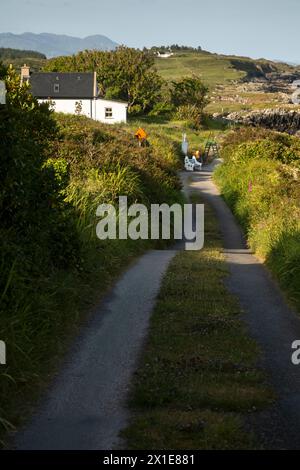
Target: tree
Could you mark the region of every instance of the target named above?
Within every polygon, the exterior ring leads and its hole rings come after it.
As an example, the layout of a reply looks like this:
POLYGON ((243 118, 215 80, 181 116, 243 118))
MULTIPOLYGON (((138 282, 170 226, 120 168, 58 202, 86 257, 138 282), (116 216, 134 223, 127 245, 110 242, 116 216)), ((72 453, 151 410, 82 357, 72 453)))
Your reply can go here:
POLYGON ((200 78, 194 76, 184 78, 180 81, 173 81, 171 88, 171 98, 172 102, 176 107, 183 106, 187 106, 191 105, 196 107, 201 114, 209 101, 207 96, 208 92, 208 88, 203 83, 200 78))
POLYGON ((174 81, 172 82, 170 91, 172 104, 177 107, 177 118, 181 120, 187 120, 192 127, 197 129, 200 127, 204 109, 209 102, 207 94, 208 93, 208 89, 202 82, 200 78, 194 76, 192 77, 187 77, 178 82, 174 81))

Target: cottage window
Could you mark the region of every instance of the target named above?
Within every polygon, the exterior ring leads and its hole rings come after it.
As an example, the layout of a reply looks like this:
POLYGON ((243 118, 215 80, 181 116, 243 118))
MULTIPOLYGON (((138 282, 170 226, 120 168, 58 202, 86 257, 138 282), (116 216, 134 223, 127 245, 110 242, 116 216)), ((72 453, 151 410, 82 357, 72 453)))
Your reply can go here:
POLYGON ((59 93, 59 84, 54 84, 54 93, 59 93))
POLYGON ((113 117, 113 112, 111 107, 108 108, 107 106, 105 109, 105 118, 108 119, 112 119, 113 117))

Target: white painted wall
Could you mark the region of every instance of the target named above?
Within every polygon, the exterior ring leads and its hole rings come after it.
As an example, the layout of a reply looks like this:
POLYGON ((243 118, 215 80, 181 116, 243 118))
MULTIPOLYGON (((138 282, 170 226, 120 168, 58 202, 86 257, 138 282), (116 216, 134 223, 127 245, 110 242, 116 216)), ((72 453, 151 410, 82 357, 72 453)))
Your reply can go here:
MULTIPOLYGON (((76 114, 76 103, 80 101, 82 108, 81 115, 84 115, 95 120, 109 124, 127 122, 127 104, 122 102, 100 99, 93 100, 87 99, 83 100, 69 99, 58 99, 50 101, 52 102, 54 111, 63 113, 72 114, 76 114), (105 112, 106 108, 112 108, 112 117, 105 117, 105 112)), ((49 100, 39 99, 38 102, 49 102, 49 100)))
POLYGON ((102 122, 111 123, 118 123, 127 122, 127 103, 123 103, 121 102, 101 99, 97 99, 94 103, 95 103, 95 119, 102 122), (112 108, 112 118, 105 118, 105 108, 112 108))
MULTIPOLYGON (((82 110, 81 114, 91 118, 92 116, 93 110, 92 106, 93 104, 92 100, 86 99, 87 100, 62 99, 58 99, 56 100, 50 100, 51 102, 51 107, 54 111, 64 113, 71 114, 75 114, 76 108, 76 104, 77 102, 81 102, 82 110)), ((49 102, 49 100, 42 100, 40 99, 37 101, 42 102, 49 102)))

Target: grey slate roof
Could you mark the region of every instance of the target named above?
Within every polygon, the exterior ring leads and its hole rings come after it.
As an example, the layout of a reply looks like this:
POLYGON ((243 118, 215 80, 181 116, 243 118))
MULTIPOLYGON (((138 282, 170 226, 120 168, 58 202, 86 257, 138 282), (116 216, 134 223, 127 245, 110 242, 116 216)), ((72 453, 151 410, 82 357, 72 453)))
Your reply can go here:
POLYGON ((95 78, 95 74, 93 72, 89 73, 73 73, 39 72, 37 73, 32 73, 30 77, 31 92, 36 98, 67 99, 90 99, 95 97, 94 94, 95 86, 94 82, 95 78))

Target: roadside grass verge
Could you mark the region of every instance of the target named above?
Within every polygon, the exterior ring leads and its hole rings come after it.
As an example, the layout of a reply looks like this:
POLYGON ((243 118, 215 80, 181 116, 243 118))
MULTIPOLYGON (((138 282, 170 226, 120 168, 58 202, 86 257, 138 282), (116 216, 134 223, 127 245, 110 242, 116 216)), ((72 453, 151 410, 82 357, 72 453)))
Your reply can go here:
POLYGON ((291 303, 300 313, 300 162, 300 139, 289 135, 259 128, 242 128, 228 133, 223 142, 221 154, 224 161, 214 172, 214 178, 226 202, 230 207, 244 229, 250 246, 267 265, 276 277, 291 303))
POLYGON ((255 436, 245 430, 244 424, 246 417, 268 406, 273 400, 272 393, 266 384, 264 374, 257 366, 259 351, 255 342, 250 339, 242 322, 241 311, 236 300, 227 290, 225 284, 227 270, 224 257, 221 252, 222 244, 213 212, 207 205, 205 227, 206 239, 205 248, 199 252, 181 252, 173 260, 164 279, 152 318, 147 342, 134 380, 129 403, 133 416, 132 422, 122 434, 129 449, 251 449, 260 447, 255 440, 255 436))

